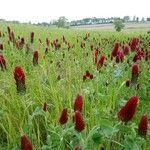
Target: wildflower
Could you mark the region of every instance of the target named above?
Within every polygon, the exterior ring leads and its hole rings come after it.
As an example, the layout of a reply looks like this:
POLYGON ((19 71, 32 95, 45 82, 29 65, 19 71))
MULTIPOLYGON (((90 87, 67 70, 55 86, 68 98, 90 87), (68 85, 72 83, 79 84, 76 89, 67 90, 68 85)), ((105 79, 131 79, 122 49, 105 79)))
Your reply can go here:
POLYGON ((82 149, 78 146, 77 146, 73 149, 76 150, 80 150, 82 149))
POLYGON ((85 77, 90 77, 90 75, 91 75, 89 71, 87 70, 85 75, 87 76, 85 77))
POLYGON ((146 115, 142 115, 140 121, 138 125, 138 131, 139 135, 146 136, 147 135, 148 125, 148 116, 146 115))
POLYGON ((4 44, 0 43, 0 50, 3 50, 3 45, 4 44))
POLYGON ((97 64, 98 58, 98 56, 100 52, 99 48, 95 48, 93 54, 93 60, 95 64, 97 64))
POLYGON ((85 76, 87 75, 83 75, 83 81, 85 81, 87 77, 85 76))
POLYGON ((126 103, 120 110, 117 114, 119 119, 120 119, 124 122, 126 123, 132 119, 136 111, 137 106, 138 102, 138 97, 137 96, 134 96, 130 97, 128 101, 126 103))
POLYGON ((34 32, 31 32, 30 35, 30 40, 32 44, 34 41, 34 32))
POLYGON ((131 40, 129 44, 131 48, 132 52, 133 51, 138 47, 139 43, 139 39, 138 38, 135 38, 131 39, 131 40))
POLYGON ((91 73, 89 78, 92 80, 94 78, 93 73, 92 75, 91 73))
POLYGON ((92 75, 94 74, 92 74, 87 70, 85 74, 83 76, 83 81, 84 81, 88 78, 90 78, 92 80, 94 76, 92 75))
POLYGON ((75 127, 74 126, 75 130, 77 130, 78 132, 82 132, 80 131, 84 130, 85 126, 85 124, 82 116, 80 112, 81 111, 76 110, 78 111, 75 111, 74 115, 75 127))
POLYGON ((25 44, 25 40, 22 36, 21 41, 21 45, 24 45, 25 44))
POLYGON ((111 57, 116 57, 120 47, 120 43, 117 42, 117 44, 116 42, 113 48, 111 53, 111 57))
POLYGON ((130 79, 129 81, 128 79, 125 84, 126 84, 126 87, 129 87, 131 83, 130 79))
POLYGON ((64 108, 62 112, 61 113, 59 120, 59 123, 63 125, 63 124, 67 123, 68 119, 68 115, 67 108, 64 108))
POLYGON ((57 77, 57 80, 61 80, 61 76, 59 74, 57 77))
POLYGON ((16 66, 13 73, 14 74, 14 78, 16 82, 16 87, 18 92, 25 92, 26 88, 25 83, 25 76, 24 72, 20 66, 16 66))
POLYGON ((124 46, 123 51, 124 55, 127 55, 129 52, 129 48, 126 44, 126 46, 124 46))
POLYGON ((78 94, 76 97, 75 101, 74 102, 74 111, 78 110, 78 111, 82 112, 83 100, 82 96, 78 94))
POLYGON ((97 69, 100 69, 103 65, 106 59, 105 55, 102 55, 99 60, 97 64, 97 69))
POLYGON ((48 104, 45 102, 43 106, 43 111, 45 111, 45 113, 48 109, 48 104))
POLYGON ((135 54, 133 58, 133 62, 138 62, 136 61, 141 60, 141 55, 135 54))
POLYGON ((38 51, 34 51, 33 56, 33 64, 34 66, 38 65, 38 59, 39 55, 38 57, 38 51))
POLYGON ((21 150, 32 150, 32 146, 29 140, 26 136, 25 134, 21 136, 21 150))
POLYGON ((4 57, 2 56, 4 55, 0 55, 0 66, 2 71, 6 70, 6 62, 4 57))
POLYGON ((45 48, 45 54, 49 53, 48 52, 48 48, 45 48))
POLYGON ((48 38, 46 38, 46 39, 46 44, 49 48, 50 42, 48 38))
POLYGON ((132 74, 131 81, 132 83, 136 83, 139 75, 139 66, 137 64, 133 64, 132 67, 132 74))
POLYGON ((92 43, 90 46, 91 50, 93 50, 94 46, 92 43))

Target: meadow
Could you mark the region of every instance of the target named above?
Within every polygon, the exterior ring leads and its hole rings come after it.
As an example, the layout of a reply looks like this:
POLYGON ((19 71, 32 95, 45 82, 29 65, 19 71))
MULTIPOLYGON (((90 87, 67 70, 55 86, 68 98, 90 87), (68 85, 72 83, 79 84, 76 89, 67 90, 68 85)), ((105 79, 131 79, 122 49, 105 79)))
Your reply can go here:
POLYGON ((150 112, 150 34, 143 30, 139 31, 122 32, 90 30, 64 29, 60 29, 27 25, 6 24, 2 23, 0 25, 0 125, 0 150, 89 150, 150 150, 150 132, 149 128, 150 112))

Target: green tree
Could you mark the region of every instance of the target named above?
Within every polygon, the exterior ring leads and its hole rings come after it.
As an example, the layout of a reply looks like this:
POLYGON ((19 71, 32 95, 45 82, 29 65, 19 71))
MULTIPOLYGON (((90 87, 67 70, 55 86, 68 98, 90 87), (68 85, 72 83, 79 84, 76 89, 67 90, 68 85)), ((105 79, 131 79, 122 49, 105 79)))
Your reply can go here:
POLYGON ((67 18, 66 18, 63 16, 59 17, 59 18, 56 23, 56 26, 59 28, 64 28, 68 27, 68 23, 67 20, 68 22, 67 18))
POLYGON ((117 32, 120 32, 125 26, 122 20, 120 19, 116 19, 118 20, 114 20, 114 25, 117 32))
POLYGON ((130 16, 124 16, 123 19, 125 22, 129 22, 130 20, 130 16))

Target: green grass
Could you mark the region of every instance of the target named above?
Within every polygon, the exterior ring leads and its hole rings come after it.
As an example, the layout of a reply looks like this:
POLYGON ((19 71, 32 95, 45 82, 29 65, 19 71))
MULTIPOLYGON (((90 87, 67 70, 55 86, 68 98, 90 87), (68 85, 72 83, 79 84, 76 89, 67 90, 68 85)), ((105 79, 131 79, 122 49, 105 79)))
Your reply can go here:
POLYGON ((37 27, 30 25, 10 25, 14 32, 17 39, 17 36, 24 37, 26 43, 29 43, 29 35, 33 30, 35 33, 35 40, 32 46, 34 50, 39 50, 39 66, 33 66, 32 63, 33 52, 32 51, 26 54, 26 46, 21 51, 12 46, 14 45, 8 44, 7 29, 7 24, 0 24, 0 31, 6 35, 0 39, 0 40, 4 45, 3 55, 5 56, 7 65, 7 71, 0 71, 0 150, 16 150, 20 149, 20 142, 21 134, 25 133, 30 140, 35 150, 48 150, 52 149, 57 150, 73 149, 77 144, 83 148, 81 149, 90 150, 92 149, 97 150, 103 148, 107 150, 119 150, 123 149, 128 150, 142 150, 140 149, 149 150, 150 144, 150 135, 149 130, 146 140, 137 134, 137 129, 140 116, 144 113, 150 115, 150 103, 149 82, 150 73, 149 62, 144 60, 138 62, 141 72, 139 76, 140 89, 136 91, 135 87, 125 87, 125 82, 127 79, 131 79, 131 65, 126 63, 128 58, 132 64, 132 53, 125 57, 124 62, 117 64, 108 57, 113 47, 114 41, 124 42, 129 42, 128 38, 139 37, 145 42, 139 46, 145 49, 150 50, 149 44, 150 38, 146 32, 122 32, 118 33, 110 31, 111 32, 90 31, 90 36, 86 42, 85 40, 86 48, 80 48, 80 43, 87 32, 86 30, 64 29, 59 29, 43 27, 37 27), (125 125, 118 119, 116 114, 120 108, 131 95, 137 95, 139 98, 139 103, 137 111, 133 119, 126 125, 125 125), (74 125, 72 121, 73 107, 73 101, 78 93, 83 96, 83 115, 86 125, 85 130, 78 134, 74 129, 74 125), (26 76, 26 94, 17 94, 15 82, 13 75, 13 71, 16 65, 21 66, 25 72, 26 76), (101 49, 101 54, 105 54, 107 56, 107 60, 102 68, 98 72, 93 62, 93 55, 89 45, 93 44, 101 49), (45 56, 44 52, 46 47, 45 40, 47 36, 52 41, 57 38, 58 38, 61 44, 61 49, 57 50, 50 46, 48 54, 45 56), (68 107, 69 120, 66 125, 61 126, 58 121, 60 113, 64 107, 68 107), (83 82, 82 77, 86 70, 88 70, 94 75, 94 79, 83 82), (75 47, 68 50, 67 45, 62 42, 62 36, 64 35, 67 41, 75 47), (44 102, 48 102, 48 113, 42 110, 44 102), (39 37, 42 41, 42 45, 38 42, 39 37), (61 80, 56 80, 60 74, 61 80), (61 67, 56 66, 60 62, 61 67), (78 38, 79 43, 76 42, 78 38), (105 85, 107 81, 108 86, 105 85))

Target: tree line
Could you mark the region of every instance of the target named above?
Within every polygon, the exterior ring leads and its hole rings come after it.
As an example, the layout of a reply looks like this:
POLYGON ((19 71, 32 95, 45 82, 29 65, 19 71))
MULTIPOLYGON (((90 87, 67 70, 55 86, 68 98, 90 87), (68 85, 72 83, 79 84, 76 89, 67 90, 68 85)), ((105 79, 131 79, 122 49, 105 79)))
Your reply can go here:
MULTIPOLYGON (((32 24, 39 26, 57 26, 58 28, 62 27, 63 28, 69 28, 70 26, 74 26, 89 25, 106 24, 110 24, 115 22, 116 20, 120 20, 124 23, 128 23, 133 22, 137 23, 141 22, 150 21, 150 17, 146 18, 142 17, 140 20, 139 17, 133 16, 133 18, 132 18, 129 16, 125 16, 122 18, 118 17, 102 18, 98 18, 94 17, 90 18, 85 18, 78 20, 68 21, 68 19, 64 16, 62 16, 57 19, 58 20, 53 20, 48 23, 48 22, 34 23, 32 24)), ((3 19, 0 19, 0 22, 4 22, 11 23, 19 24, 21 22, 17 21, 7 21, 3 19)), ((28 24, 31 24, 31 22, 28 22, 28 24)))

